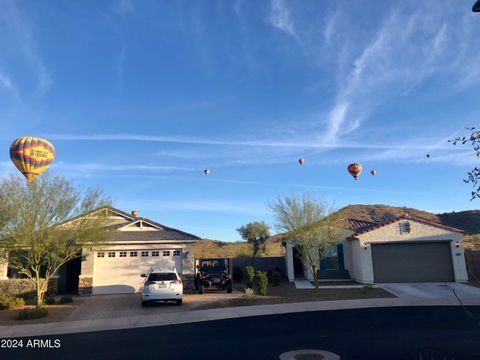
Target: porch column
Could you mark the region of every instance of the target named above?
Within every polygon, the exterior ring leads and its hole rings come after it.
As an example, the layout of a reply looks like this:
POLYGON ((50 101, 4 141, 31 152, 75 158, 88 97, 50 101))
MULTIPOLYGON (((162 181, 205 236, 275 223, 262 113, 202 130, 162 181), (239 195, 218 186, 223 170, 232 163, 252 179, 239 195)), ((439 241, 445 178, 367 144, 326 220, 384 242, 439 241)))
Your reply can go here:
POLYGON ((78 289, 79 295, 88 295, 92 294, 93 280, 94 258, 94 252, 92 248, 83 248, 81 258, 81 271, 79 277, 79 284, 78 289))
POLYGON ((294 281, 294 272, 293 251, 293 246, 291 242, 290 241, 286 241, 285 260, 286 260, 287 276, 289 281, 292 282, 294 281))
POLYGON ((7 277, 8 267, 8 261, 5 259, 0 259, 0 280, 5 280, 9 277, 7 277))

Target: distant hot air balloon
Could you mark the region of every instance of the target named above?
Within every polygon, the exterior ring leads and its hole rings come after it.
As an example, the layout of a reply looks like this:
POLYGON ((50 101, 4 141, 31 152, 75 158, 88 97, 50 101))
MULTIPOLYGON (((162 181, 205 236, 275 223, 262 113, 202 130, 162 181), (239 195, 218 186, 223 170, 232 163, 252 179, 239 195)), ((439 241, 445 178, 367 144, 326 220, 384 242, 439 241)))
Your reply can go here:
POLYGON ((300 158, 298 161, 300 165, 303 165, 305 161, 303 158, 300 158))
POLYGON ((55 150, 53 145, 48 141, 44 139, 32 137, 23 137, 15 140, 10 147, 10 158, 19 171, 26 177, 29 183, 31 183, 41 174, 45 171, 53 161, 55 157, 55 150))
POLYGON ((348 171, 354 178, 356 181, 358 178, 358 177, 362 171, 362 165, 358 163, 353 163, 348 166, 348 171))
POLYGON ((430 158, 430 154, 426 154, 426 157, 429 158, 430 158))
POLYGON ((370 173, 373 177, 374 176, 376 175, 376 170, 371 170, 370 173))
POLYGON ((210 172, 210 170, 206 169, 205 168, 204 173, 207 177, 208 176, 210 172))

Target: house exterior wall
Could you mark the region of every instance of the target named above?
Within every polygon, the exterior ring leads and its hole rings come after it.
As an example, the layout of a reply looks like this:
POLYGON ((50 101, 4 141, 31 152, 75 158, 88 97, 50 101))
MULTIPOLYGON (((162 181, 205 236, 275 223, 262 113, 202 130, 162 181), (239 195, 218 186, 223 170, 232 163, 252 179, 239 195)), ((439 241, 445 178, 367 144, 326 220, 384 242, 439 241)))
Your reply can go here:
POLYGON ((0 259, 0 280, 5 280, 7 279, 8 265, 8 261, 6 260, 0 259))
POLYGON ((85 246, 82 250, 81 261, 81 271, 79 277, 79 285, 78 287, 79 295, 85 295, 92 294, 93 280, 93 274, 94 256, 93 249, 85 246))
POLYGON ((371 244, 378 243, 408 241, 449 241, 451 249, 453 266, 456 282, 466 282, 468 279, 465 262, 463 243, 463 234, 431 225, 426 224, 412 220, 408 220, 410 224, 410 232, 406 233, 400 232, 400 223, 407 221, 407 220, 401 220, 361 235, 357 236, 358 240, 351 240, 353 251, 353 270, 355 280, 363 283, 370 284, 374 282, 372 259, 371 248, 371 244), (458 249, 456 246, 457 240, 459 244, 458 249))

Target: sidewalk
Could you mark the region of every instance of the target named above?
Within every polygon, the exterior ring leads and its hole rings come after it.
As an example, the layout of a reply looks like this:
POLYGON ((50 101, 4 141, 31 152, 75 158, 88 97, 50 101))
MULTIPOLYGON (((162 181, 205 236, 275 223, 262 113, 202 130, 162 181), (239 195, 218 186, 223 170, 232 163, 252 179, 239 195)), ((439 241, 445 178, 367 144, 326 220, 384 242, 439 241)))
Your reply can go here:
MULTIPOLYGON (((460 306, 459 302, 452 299, 414 299, 385 298, 381 299, 372 299, 310 302, 283 304, 250 306, 217 309, 185 312, 121 317, 123 318, 105 319, 79 320, 40 324, 0 326, 0 338, 35 336, 75 333, 107 330, 126 329, 179 324, 244 317, 264 315, 280 314, 300 312, 338 310, 383 307, 416 306, 460 306)), ((464 305, 475 305, 480 306, 480 299, 464 299, 464 305)))

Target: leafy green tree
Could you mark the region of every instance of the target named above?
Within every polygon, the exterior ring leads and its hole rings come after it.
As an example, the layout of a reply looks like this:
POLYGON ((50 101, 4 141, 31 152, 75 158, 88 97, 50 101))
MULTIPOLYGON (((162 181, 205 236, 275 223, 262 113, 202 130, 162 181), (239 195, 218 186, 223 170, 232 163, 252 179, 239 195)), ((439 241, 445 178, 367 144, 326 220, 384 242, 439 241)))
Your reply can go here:
POLYGON ((270 227, 266 223, 262 221, 263 222, 252 222, 242 226, 237 230, 240 234, 244 240, 247 240, 251 247, 252 255, 252 263, 260 250, 265 251, 265 243, 267 239, 270 235, 270 227))
POLYGON ((324 259, 329 247, 337 242, 343 233, 339 225, 341 220, 338 213, 333 213, 333 207, 324 202, 318 201, 305 194, 300 197, 289 197, 279 198, 273 203, 269 205, 277 222, 276 227, 279 232, 285 233, 285 237, 291 241, 297 250, 302 262, 311 272, 315 284, 315 288, 318 293, 318 272, 320 260, 324 259))
MULTIPOLYGON (((480 159, 480 131, 474 127, 466 129, 470 131, 470 136, 463 136, 457 137, 448 141, 456 145, 460 143, 464 145, 468 143, 472 146, 476 156, 480 159)), ((471 193, 471 200, 473 200, 480 197, 480 167, 477 166, 467 173, 467 178, 463 180, 466 183, 471 183, 475 189, 471 193)))
POLYGON ((25 180, 19 176, 13 176, 9 178, 0 180, 0 209, 1 213, 0 232, 0 256, 8 261, 10 266, 35 283, 36 289, 37 307, 42 306, 49 281, 66 262, 80 255, 83 245, 87 244, 94 246, 106 240, 107 234, 105 228, 107 211, 93 211, 109 202, 102 197, 100 190, 89 190, 83 193, 75 189, 68 181, 61 177, 50 177, 45 173, 31 184, 27 184, 25 180), (85 214, 89 216, 79 216, 85 214))

